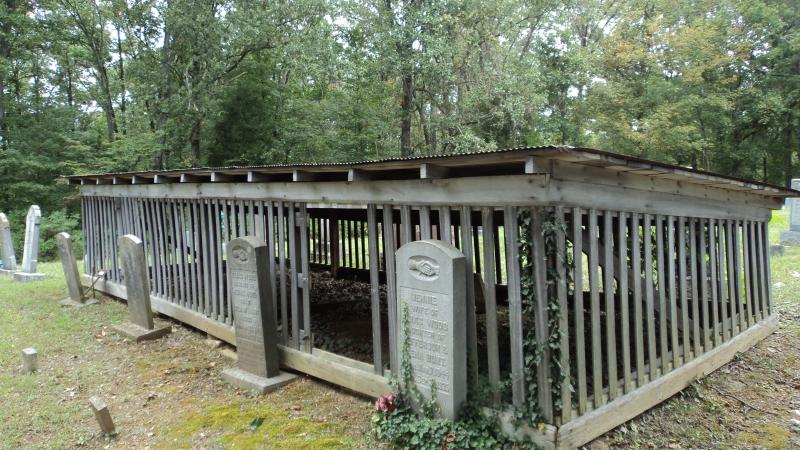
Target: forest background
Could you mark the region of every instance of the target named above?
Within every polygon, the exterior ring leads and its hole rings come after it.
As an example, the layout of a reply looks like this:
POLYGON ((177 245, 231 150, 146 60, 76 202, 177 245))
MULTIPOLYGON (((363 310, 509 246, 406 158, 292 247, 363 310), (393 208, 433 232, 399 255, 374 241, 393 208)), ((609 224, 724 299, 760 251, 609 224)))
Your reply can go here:
POLYGON ((405 155, 427 155, 549 144, 588 146, 685 166, 785 185, 800 172, 800 1, 606 0, 278 0, 0 0, 0 210, 10 216, 19 250, 28 206, 39 203, 44 213, 42 259, 54 256, 53 234, 67 229, 80 241, 78 193, 58 177, 78 173, 250 164, 349 161, 405 155))

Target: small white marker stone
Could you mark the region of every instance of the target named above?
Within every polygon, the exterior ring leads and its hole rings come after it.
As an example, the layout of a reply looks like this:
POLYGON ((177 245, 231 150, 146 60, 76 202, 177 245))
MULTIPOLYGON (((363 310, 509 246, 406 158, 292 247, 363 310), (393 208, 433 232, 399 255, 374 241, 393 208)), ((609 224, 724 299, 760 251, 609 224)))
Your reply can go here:
POLYGON ((33 372, 37 370, 38 352, 33 348, 27 348, 22 350, 23 368, 23 373, 27 374, 33 372))
POLYGON ((115 431, 115 426, 112 419, 107 405, 103 399, 96 396, 90 397, 90 405, 94 413, 96 420, 97 420, 101 430, 105 434, 113 434, 115 431))

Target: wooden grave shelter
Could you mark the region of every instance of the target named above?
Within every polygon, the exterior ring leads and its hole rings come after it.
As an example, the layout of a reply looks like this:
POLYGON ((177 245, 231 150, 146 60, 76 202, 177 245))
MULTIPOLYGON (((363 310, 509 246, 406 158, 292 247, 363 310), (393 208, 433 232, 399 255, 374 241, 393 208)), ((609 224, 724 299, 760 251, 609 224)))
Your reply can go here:
MULTIPOLYGON (((478 380, 505 386, 486 407, 500 411, 504 419, 534 391, 545 426, 516 429, 507 421, 508 432, 525 432, 546 448, 574 448, 641 413, 727 362, 778 327, 771 297, 768 226, 772 211, 799 193, 776 186, 585 148, 546 146, 444 156, 425 156, 353 163, 274 165, 78 175, 67 178, 80 189, 85 246, 84 271, 87 282, 100 271, 107 272, 96 288, 124 300, 116 247, 117 237, 133 233, 145 242, 154 310, 236 345, 226 275, 225 244, 237 236, 256 235, 269 245, 275 312, 283 366, 374 397, 390 391, 389 375, 399 370, 394 251, 409 240, 436 238, 449 242, 465 253, 473 280, 467 290, 467 348, 478 380), (370 284, 362 303, 371 312, 367 333, 370 350, 362 361, 325 350, 315 343, 315 274, 370 284), (555 336, 557 349, 545 346, 540 363, 525 367, 526 355, 555 336)), ((325 320, 345 321, 341 314, 325 320)))

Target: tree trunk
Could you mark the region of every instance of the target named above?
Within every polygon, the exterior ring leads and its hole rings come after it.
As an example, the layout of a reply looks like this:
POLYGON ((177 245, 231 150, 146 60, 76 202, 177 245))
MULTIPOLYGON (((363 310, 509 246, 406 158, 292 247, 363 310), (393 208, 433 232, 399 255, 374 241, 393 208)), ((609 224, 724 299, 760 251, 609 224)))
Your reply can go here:
POLYGON ((156 128, 160 134, 159 141, 159 148, 154 157, 153 165, 155 169, 160 170, 164 168, 164 162, 168 152, 165 126, 167 118, 167 101, 171 97, 173 89, 172 78, 169 64, 172 57, 172 37, 165 18, 164 31, 164 44, 162 50, 160 82, 157 105, 159 110, 156 128))
POLYGON ((191 165, 196 168, 199 164, 200 156, 200 137, 202 126, 202 118, 196 118, 192 127, 190 140, 191 142, 191 165))
POLYGON ((402 92, 401 109, 402 109, 400 137, 401 156, 410 156, 413 152, 411 141, 411 128, 413 101, 413 78, 411 74, 405 74, 402 79, 402 92))
POLYGON ((119 79, 121 86, 121 94, 120 113, 122 125, 122 134, 126 136, 126 89, 124 67, 124 61, 119 24, 116 28, 117 45, 117 49, 119 61, 119 79))

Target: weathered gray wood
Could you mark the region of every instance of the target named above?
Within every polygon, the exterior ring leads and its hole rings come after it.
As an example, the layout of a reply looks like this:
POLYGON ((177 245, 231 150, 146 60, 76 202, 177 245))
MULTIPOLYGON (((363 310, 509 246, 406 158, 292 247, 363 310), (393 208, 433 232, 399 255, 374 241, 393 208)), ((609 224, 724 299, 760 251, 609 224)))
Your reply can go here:
POLYGON ((376 205, 369 205, 367 210, 368 226, 369 261, 370 281, 371 286, 370 295, 371 299, 372 333, 373 360, 374 372, 379 375, 383 374, 382 346, 381 325, 380 300, 380 290, 378 260, 379 262, 377 235, 376 205))
POLYGON ((751 268, 751 256, 749 232, 750 226, 749 221, 741 221, 742 267, 744 274, 744 285, 745 301, 744 306, 746 327, 752 326, 754 317, 752 284, 753 280, 751 268))
POLYGON ((667 327, 669 311, 667 305, 667 299, 668 283, 666 278, 664 237, 665 239, 664 217, 660 215, 656 215, 656 256, 658 287, 659 317, 660 365, 662 376, 668 372, 668 336, 667 327))
POLYGON ((628 277, 621 275, 629 272, 628 261, 628 245, 627 217, 624 212, 619 212, 618 217, 617 244, 618 260, 618 286, 619 300, 621 312, 621 328, 620 326, 623 366, 623 390, 625 394, 629 393, 633 388, 631 376, 630 335, 630 318, 628 296, 628 277))
MULTIPOLYGON (((470 207, 464 206, 460 210, 461 251, 465 256, 467 267, 466 281, 467 307, 467 317, 466 321, 467 327, 468 363, 468 369, 471 375, 470 380, 473 383, 477 382, 478 376, 478 366, 477 327, 475 297, 475 285, 474 281, 475 271, 475 257, 473 250, 471 237, 472 231, 472 211, 470 207)), ((409 207, 404 207, 401 210, 401 220, 403 220, 403 225, 401 231, 405 229, 405 220, 402 211, 409 207)))
POLYGON ((217 262, 216 266, 217 272, 217 291, 218 301, 216 313, 218 321, 222 321, 224 306, 223 302, 225 298, 224 277, 223 271, 224 257, 224 250, 223 246, 225 241, 224 234, 224 221, 222 221, 221 216, 223 210, 218 199, 214 200, 215 230, 218 234, 217 243, 217 262))
POLYGON ((687 263, 686 254, 686 233, 685 218, 681 216, 678 220, 678 256, 679 290, 681 317, 681 329, 683 361, 685 363, 689 361, 690 357, 690 328, 688 318, 688 310, 687 287, 686 279, 687 275, 686 270, 687 263))
MULTIPOLYGON (((700 310, 697 267, 698 263, 697 254, 697 232, 696 234, 697 223, 696 219, 688 219, 689 235, 689 253, 691 292, 692 328, 693 335, 692 346, 695 357, 703 353, 703 345, 700 335, 700 327, 701 319, 699 313, 700 310)), ((688 334, 688 330, 683 331, 688 334)))
MULTIPOLYGON (((542 348, 540 363, 536 366, 538 403, 544 420, 549 423, 553 423, 553 409, 551 381, 550 349, 548 344, 549 331, 548 326, 549 322, 547 290, 547 258, 543 234, 541 212, 537 209, 531 209, 531 230, 532 252, 536 298, 536 337, 538 345, 542 348)), ((486 247, 486 241, 493 236, 486 236, 484 229, 484 243, 487 259, 492 260, 492 253, 486 247)), ((595 247, 594 255, 596 259, 597 252, 595 247)), ((488 267, 484 267, 485 272, 488 267)))
POLYGON ((507 207, 504 210, 504 224, 505 236, 508 297, 509 330, 510 340, 512 402, 517 407, 521 407, 525 399, 525 380, 523 368, 524 362, 522 320, 522 302, 520 290, 520 271, 517 242, 518 235, 517 214, 517 208, 507 207))
POLYGON ((439 208, 439 233, 440 239, 452 245, 452 226, 450 212, 450 207, 444 206, 439 208))
POLYGON ((413 225, 411 217, 411 207, 406 205, 402 205, 400 210, 401 216, 400 231, 401 245, 405 245, 405 244, 414 240, 413 225))
POLYGON ((308 229, 309 217, 306 204, 302 203, 299 208, 299 218, 302 219, 298 224, 299 232, 300 254, 300 277, 298 280, 299 287, 301 291, 302 309, 302 317, 303 321, 301 338, 302 337, 301 347, 309 353, 313 346, 311 331, 310 312, 310 301, 311 281, 308 254, 309 256, 308 239, 308 229))
MULTIPOLYGON (((634 307, 634 340, 636 360, 637 387, 641 387, 644 383, 645 370, 644 369, 644 353, 643 336, 644 332, 643 315, 643 308, 642 287, 641 283, 635 283, 633 287, 634 307)), ((631 232, 632 236, 631 243, 633 273, 637 274, 642 274, 641 262, 642 256, 640 226, 640 215, 637 213, 633 213, 631 219, 631 232)))
POLYGON ((394 227, 393 210, 391 205, 385 204, 382 208, 383 218, 384 238, 383 242, 384 246, 387 300, 390 362, 390 370, 394 373, 400 373, 400 358, 397 340, 397 293, 395 271, 396 270, 394 257, 396 249, 394 227))
MULTIPOLYGON (((567 276, 566 271, 567 265, 566 240, 565 231, 562 226, 565 222, 564 208, 558 205, 555 209, 555 218, 557 226, 556 239, 556 250, 557 256, 555 261, 558 278, 556 289, 560 312, 559 319, 560 345, 559 343, 560 363, 562 373, 561 396, 561 422, 566 423, 571 419, 572 405, 572 392, 570 361, 569 324, 567 296, 567 276)), ((517 251, 516 233, 511 246, 514 250, 513 259, 518 259, 517 251)), ((514 285, 519 287, 520 281, 520 275, 518 265, 514 285)), ((520 318, 520 340, 522 337, 522 323, 520 318)), ((509 276, 509 290, 511 285, 511 280, 509 276)), ((521 318, 522 312, 520 307, 519 315, 521 318)))
POLYGON ((710 222, 706 219, 700 219, 699 224, 699 236, 700 244, 697 258, 700 265, 700 276, 699 280, 700 288, 700 299, 702 307, 703 323, 702 327, 703 341, 703 352, 708 351, 712 349, 712 339, 714 331, 711 327, 711 317, 713 305, 711 300, 708 271, 709 271, 706 255, 710 253, 706 236, 707 231, 710 230, 710 222))
POLYGON ((284 330, 285 326, 278 316, 279 312, 279 306, 278 281, 282 282, 282 278, 275 278, 280 276, 276 269, 276 244, 275 223, 274 202, 266 201, 261 204, 260 218, 262 222, 266 221, 266 232, 262 228, 262 233, 266 233, 264 237, 268 247, 268 268, 269 272, 272 276, 272 282, 270 283, 271 295, 273 303, 273 323, 276 329, 284 330))
POLYGON ((614 247, 613 236, 613 219, 610 211, 604 211, 603 218, 603 236, 604 253, 603 258, 604 262, 603 271, 603 288, 605 300, 606 326, 606 353, 608 381, 609 386, 608 391, 608 399, 612 400, 619 396, 618 391, 617 358, 616 349, 617 345, 616 334, 617 330, 615 300, 613 252, 614 247))
POLYGON ((582 236, 583 232, 582 219, 582 213, 580 208, 576 207, 572 209, 572 227, 573 261, 574 261, 573 274, 575 313, 574 321, 575 325, 577 382, 578 410, 579 415, 583 414, 588 410, 585 344, 583 291, 583 249, 582 236))
POLYGON ((420 238, 423 240, 431 239, 431 226, 430 211, 430 207, 426 206, 422 206, 419 210, 420 220, 420 238))
POLYGON ((774 313, 771 291, 772 287, 771 278, 771 259, 769 255, 766 251, 769 247, 769 243, 768 239, 769 233, 769 220, 763 222, 762 238, 764 251, 765 268, 766 284, 766 293, 765 297, 766 303, 766 310, 770 316, 774 313))
MULTIPOLYGON (((498 336, 494 260, 494 240, 493 235, 494 231, 493 208, 482 208, 483 247, 483 272, 486 328, 487 338, 486 342, 489 380, 491 386, 497 386, 500 380, 500 373, 498 349, 498 336)), ((496 403, 500 401, 499 392, 496 392, 494 399, 496 403)))
POLYGON ((177 277, 179 304, 185 307, 187 303, 185 284, 185 269, 187 265, 186 256, 186 246, 184 242, 185 238, 185 229, 183 226, 183 215, 184 213, 182 200, 175 200, 173 207, 173 221, 175 232, 176 245, 178 249, 176 263, 177 263, 178 279, 177 277))
POLYGON ((729 324, 728 295, 725 267, 727 263, 724 227, 725 227, 723 219, 716 222, 717 228, 717 237, 718 267, 719 299, 720 322, 722 330, 721 335, 723 343, 730 338, 730 330, 727 324, 729 324))
POLYGON ((759 257, 757 262, 759 270, 760 290, 760 304, 761 320, 765 319, 768 315, 766 300, 769 289, 767 278, 767 244, 764 238, 765 234, 765 224, 762 222, 756 222, 756 239, 759 257))
POLYGON ((671 332, 670 336, 673 360, 673 370, 681 366, 680 349, 678 335, 678 328, 677 305, 678 299, 676 281, 676 267, 675 218, 672 216, 667 216, 667 241, 669 298, 669 304, 671 332))
POLYGON ((743 283, 742 277, 743 273, 742 254, 741 229, 741 221, 737 220, 732 222, 733 238, 734 263, 735 295, 736 312, 738 320, 738 332, 740 333, 747 328, 746 319, 746 312, 744 303, 745 299, 742 283, 743 283))
MULTIPOLYGON (((199 312, 205 312, 203 303, 201 262, 202 256, 202 226, 200 220, 201 215, 202 199, 193 202, 193 221, 192 219, 194 249, 193 253, 192 270, 192 279, 193 285, 195 310, 199 312)), ((232 324, 232 309, 229 309, 227 318, 225 323, 232 324)), ((229 295, 228 299, 232 298, 229 295)), ((228 302, 230 307, 230 300, 228 302)))
POLYGON ((750 267, 751 281, 749 286, 752 290, 752 312, 753 310, 752 324, 756 323, 762 319, 760 306, 761 290, 761 280, 759 268, 759 251, 756 239, 756 231, 757 223, 749 221, 748 226, 749 260, 750 267))
POLYGON ((291 324, 292 336, 291 343, 293 348, 299 349, 301 344, 300 325, 300 318, 302 314, 298 281, 298 274, 299 244, 297 241, 296 210, 294 202, 290 202, 288 213, 288 225, 290 276, 291 324))
POLYGON ((735 246, 734 244, 735 238, 733 223, 730 219, 725 221, 726 235, 727 278, 728 282, 728 297, 729 316, 731 324, 730 327, 730 337, 735 336, 738 332, 738 319, 737 315, 738 309, 737 302, 740 297, 737 296, 736 277, 739 272, 736 267, 735 246))
POLYGON ((646 320, 647 350, 650 373, 650 380, 655 379, 657 375, 658 362, 656 356, 655 304, 653 286, 654 285, 653 276, 654 271, 653 266, 652 233, 651 215, 645 214, 643 217, 643 227, 644 235, 643 239, 644 247, 643 254, 644 258, 645 284, 645 302, 646 320))
MULTIPOLYGON (((600 317, 599 278, 598 274, 599 268, 598 241, 598 228, 597 213, 596 209, 590 209, 588 217, 589 245, 589 274, 590 294, 592 361, 593 404, 596 409, 604 403, 603 394, 603 383, 602 376, 603 372, 602 343, 600 317)), ((542 325, 546 326, 547 322, 537 322, 537 328, 542 325)), ((537 237, 533 237, 535 243, 537 237)))
POLYGON ((77 262, 74 255, 73 247, 73 243, 70 235, 64 231, 56 235, 57 246, 59 253, 65 278, 70 301, 76 304, 82 304, 86 301, 80 281, 80 275, 78 271, 77 262))
POLYGON ((210 249, 213 244, 209 235, 210 228, 208 221, 208 209, 206 200, 201 200, 199 204, 200 222, 200 232, 201 250, 198 270, 202 277, 199 281, 200 291, 202 298, 203 310, 206 315, 212 314, 213 306, 210 295, 211 291, 210 278, 210 249))
POLYGON ((286 288, 287 275, 286 258, 286 237, 285 226, 286 228, 284 202, 277 202, 278 210, 278 254, 279 278, 281 305, 281 319, 282 329, 281 338, 284 345, 294 345, 289 339, 290 331, 290 325, 288 319, 288 304, 286 288))

